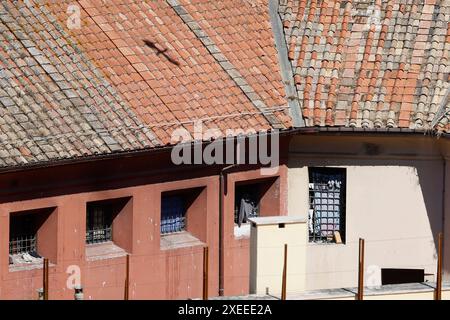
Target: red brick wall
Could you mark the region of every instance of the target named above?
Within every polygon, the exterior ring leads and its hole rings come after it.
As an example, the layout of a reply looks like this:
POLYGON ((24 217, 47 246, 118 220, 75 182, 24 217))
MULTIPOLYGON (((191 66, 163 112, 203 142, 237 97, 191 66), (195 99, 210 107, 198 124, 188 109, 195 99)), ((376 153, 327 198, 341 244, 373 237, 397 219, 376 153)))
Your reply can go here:
MULTIPOLYGON (((9 190, 10 195, 0 195, 0 299, 37 299, 37 288, 42 287, 42 269, 9 272, 8 259, 9 216, 10 212, 53 207, 57 207, 57 219, 50 220, 52 226, 58 225, 55 242, 56 265, 50 267, 50 299, 73 299, 73 290, 66 288, 67 268, 72 265, 78 265, 81 269, 81 279, 86 299, 123 299, 125 272, 125 257, 120 257, 95 261, 86 261, 85 246, 86 202, 126 197, 131 197, 115 226, 115 230, 120 226, 124 231, 116 242, 130 253, 130 299, 165 299, 200 298, 202 294, 202 245, 170 250, 160 250, 160 205, 162 192, 188 188, 204 188, 191 207, 190 217, 194 220, 195 227, 190 227, 193 234, 210 247, 209 288, 210 295, 217 295, 219 287, 219 214, 219 177, 217 168, 206 170, 148 176, 144 174, 128 175, 128 179, 115 180, 113 173, 104 181, 92 176, 95 186, 83 181, 76 185, 60 187, 56 191, 46 185, 47 191, 27 195, 25 200, 15 201, 22 196, 18 192, 9 190), (32 195, 56 194, 34 199, 32 195), (9 203, 8 198, 16 200, 9 203), (105 189, 98 190, 99 186, 105 189)), ((225 198, 224 232, 225 253, 225 294, 248 293, 249 271, 249 240, 235 240, 233 231, 234 197, 234 182, 261 178, 258 168, 228 174, 229 191, 225 198)), ((267 203, 274 214, 286 214, 285 201, 281 195, 285 194, 286 182, 286 168, 282 165, 279 172, 280 177, 271 189, 273 193, 267 203)), ((94 168, 79 168, 53 169, 53 175, 62 176, 65 169, 68 175, 77 172, 95 172, 94 168)), ((27 182, 33 175, 24 172, 24 176, 10 175, 11 179, 27 182)), ((138 173, 141 169, 137 163, 122 167, 130 168, 138 173)), ((98 174, 103 177, 103 170, 108 170, 108 164, 102 164, 98 174)))

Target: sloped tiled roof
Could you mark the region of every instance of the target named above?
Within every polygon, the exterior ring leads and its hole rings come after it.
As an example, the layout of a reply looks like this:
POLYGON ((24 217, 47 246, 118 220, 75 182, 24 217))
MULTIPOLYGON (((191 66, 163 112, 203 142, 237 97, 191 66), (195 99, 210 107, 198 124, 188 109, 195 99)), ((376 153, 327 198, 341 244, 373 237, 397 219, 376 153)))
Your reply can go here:
MULTIPOLYGON (((212 34, 207 22, 219 13, 211 10, 210 15, 200 22, 203 14, 207 15, 206 1, 188 3, 173 1, 139 1, 135 0, 103 1, 101 5, 96 1, 85 0, 76 2, 81 11, 82 27, 68 30, 91 59, 96 61, 98 65, 122 95, 164 143, 170 142, 170 131, 183 125, 186 129, 191 130, 193 120, 201 119, 205 128, 240 129, 253 128, 257 131, 270 129, 274 126, 261 111, 255 106, 242 89, 219 62, 218 55, 222 54, 229 59, 230 68, 237 70, 241 67, 226 50, 220 51, 225 39, 213 38, 219 32, 224 35, 234 30, 234 26, 224 21, 221 29, 212 34), (204 33, 210 33, 212 37, 207 39, 213 49, 207 48, 204 33), (197 31, 200 25, 206 29, 197 31)), ((284 93, 281 85, 269 86, 260 90, 260 97, 269 113, 287 107, 283 98, 284 93)), ((250 67, 258 67, 261 63, 267 67, 266 73, 277 73, 277 66, 272 60, 264 62, 264 56, 270 56, 273 51, 267 44, 272 36, 269 29, 265 34, 265 47, 257 53, 259 64, 250 67)), ((68 6, 74 4, 72 0, 54 0, 48 7, 55 13, 60 21, 66 21, 70 15, 67 11, 68 6)), ((259 44, 255 39, 249 39, 249 34, 245 36, 252 47, 259 44)), ((275 121, 283 125, 283 121, 288 117, 275 116, 275 121)), ((240 38, 240 34, 233 32, 230 38, 240 38)), ((243 4, 244 0, 238 0, 234 4, 243 4)), ((250 89, 259 91, 259 86, 250 89)), ((244 54, 239 58, 246 59, 244 54)), ((256 81, 251 85, 257 85, 256 81)))
POLYGON ((289 115, 296 94, 307 126, 338 126, 372 128, 406 128, 450 132, 449 80, 450 0, 352 0, 279 0, 278 14, 281 18, 284 34, 274 34, 271 26, 275 23, 267 0, 164 0, 152 1, 130 0, 31 0, 27 1, 2 1, 0 9, 0 167, 11 166, 84 156, 150 148, 171 143, 171 131, 182 127, 193 133, 195 121, 201 120, 204 128, 219 128, 223 135, 229 129, 262 131, 274 128, 289 128, 293 125, 289 115), (280 45, 280 37, 285 37, 288 53, 280 71, 280 53, 274 44, 280 45), (286 71, 291 63, 293 76, 286 77, 286 71), (287 79, 293 79, 296 91, 287 79), (289 106, 285 88, 289 92, 289 106))
MULTIPOLYGON (((217 45, 221 51, 239 71, 257 93, 269 107, 286 106, 286 101, 284 86, 280 74, 278 59, 269 14, 267 0, 230 0, 224 1, 202 0, 178 0, 184 6, 188 12, 192 12, 193 17, 217 45)), ((287 127, 291 126, 291 120, 285 112, 278 111, 277 114, 283 124, 287 127)))
POLYGON ((114 88, 105 79, 94 65, 71 43, 71 39, 62 31, 53 17, 26 2, 2 1, 0 5, 0 167, 21 165, 30 163, 108 153, 123 150, 141 149, 154 146, 159 143, 152 133, 136 115, 132 109, 126 106, 114 88))
POLYGON ((305 120, 307 126, 341 126, 371 128, 409 128, 419 130, 430 130, 433 120, 439 130, 449 130, 450 105, 447 98, 449 88, 450 0, 355 0, 351 1, 335 0, 280 0, 279 9, 298 95, 305 120))
POLYGON ((195 121, 202 120, 204 128, 220 128, 223 134, 228 129, 252 129, 260 131, 291 126, 280 78, 267 11, 261 15, 260 9, 247 0, 228 0, 223 7, 216 7, 217 1, 198 1, 78 0, 31 0, 27 1, 3 1, 0 7, 1 46, 0 50, 0 167, 91 155, 149 148, 170 143, 172 130, 184 127, 192 133, 195 121))

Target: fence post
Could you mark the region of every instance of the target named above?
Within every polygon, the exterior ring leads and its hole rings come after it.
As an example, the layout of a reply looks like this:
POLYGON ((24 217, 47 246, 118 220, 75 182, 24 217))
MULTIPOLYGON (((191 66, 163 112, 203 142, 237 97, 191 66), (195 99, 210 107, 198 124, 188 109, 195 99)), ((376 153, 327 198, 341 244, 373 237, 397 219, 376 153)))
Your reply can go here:
POLYGON ((442 267, 443 241, 443 234, 439 232, 438 239, 438 251, 437 272, 436 284, 435 293, 435 300, 441 300, 442 288, 442 267))
POLYGON ((209 249, 207 246, 203 248, 203 300, 208 300, 208 288, 209 268, 209 249))
POLYGON ((129 258, 130 258, 128 253, 126 256, 126 274, 125 281, 124 296, 124 300, 129 300, 129 258))
POLYGON ((364 282, 364 254, 365 240, 361 238, 359 240, 359 251, 358 280, 358 285, 357 300, 363 300, 364 282))
POLYGON ((44 258, 43 263, 43 300, 49 300, 49 260, 46 258, 44 258))
POLYGON ((282 284, 282 289, 281 300, 286 300, 287 281, 287 244, 285 244, 284 247, 284 263, 283 267, 282 284))

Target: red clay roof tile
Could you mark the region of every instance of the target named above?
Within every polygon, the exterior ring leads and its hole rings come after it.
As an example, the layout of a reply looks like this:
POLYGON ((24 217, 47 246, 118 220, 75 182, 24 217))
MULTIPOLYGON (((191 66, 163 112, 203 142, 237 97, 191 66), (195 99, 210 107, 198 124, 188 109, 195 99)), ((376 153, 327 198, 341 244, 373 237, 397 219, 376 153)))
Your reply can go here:
POLYGON ((285 36, 299 98, 303 103, 302 111, 307 125, 386 127, 402 127, 425 130, 432 129, 433 118, 439 128, 445 131, 450 111, 450 106, 444 95, 450 89, 448 64, 450 41, 448 15, 450 5, 448 1, 434 1, 426 2, 415 0, 406 2, 398 0, 368 1, 364 0, 342 1, 338 0, 326 1, 303 0, 299 1, 280 0, 279 12, 283 21, 285 36), (321 86, 329 83, 329 78, 333 76, 328 72, 329 62, 333 63, 337 80, 333 86, 321 86), (322 113, 323 103, 326 107, 327 112, 322 113))

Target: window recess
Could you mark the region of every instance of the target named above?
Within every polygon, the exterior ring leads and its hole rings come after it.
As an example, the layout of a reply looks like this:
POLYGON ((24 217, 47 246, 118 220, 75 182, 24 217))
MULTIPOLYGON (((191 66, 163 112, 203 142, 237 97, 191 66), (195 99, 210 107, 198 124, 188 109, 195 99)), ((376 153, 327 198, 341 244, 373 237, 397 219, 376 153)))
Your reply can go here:
POLYGON ((345 212, 346 176, 346 169, 340 168, 321 168, 314 167, 309 169, 309 206, 308 219, 309 241, 317 243, 345 243, 345 212))
POLYGON ((86 231, 86 243, 89 244, 103 243, 104 242, 112 241, 112 224, 114 216, 114 203, 108 202, 98 202, 96 203, 88 203, 87 208, 86 231))
POLYGON ((184 247, 190 247, 203 245, 207 238, 207 221, 208 217, 207 194, 207 187, 195 187, 193 188, 181 189, 162 192, 161 195, 160 228, 160 248, 163 250, 169 250, 184 247))
POLYGON ((161 203, 161 234, 167 234, 171 233, 180 232, 186 230, 186 200, 184 195, 166 195, 162 196, 161 203))
POLYGON ((114 257, 123 255, 127 253, 132 253, 133 243, 132 239, 133 223, 133 201, 132 197, 119 198, 90 202, 86 203, 86 235, 85 239, 86 245, 86 256, 88 260, 113 258, 114 257))
POLYGON ((54 263, 56 262, 57 248, 57 217, 56 208, 44 208, 40 209, 36 209, 11 213, 9 221, 9 264, 15 266, 20 266, 32 264, 41 264, 44 257, 49 259, 54 263))
POLYGON ((235 191, 235 200, 234 221, 239 227, 243 224, 247 223, 248 218, 257 217, 260 215, 261 186, 258 184, 249 184, 247 185, 236 186, 235 191))

